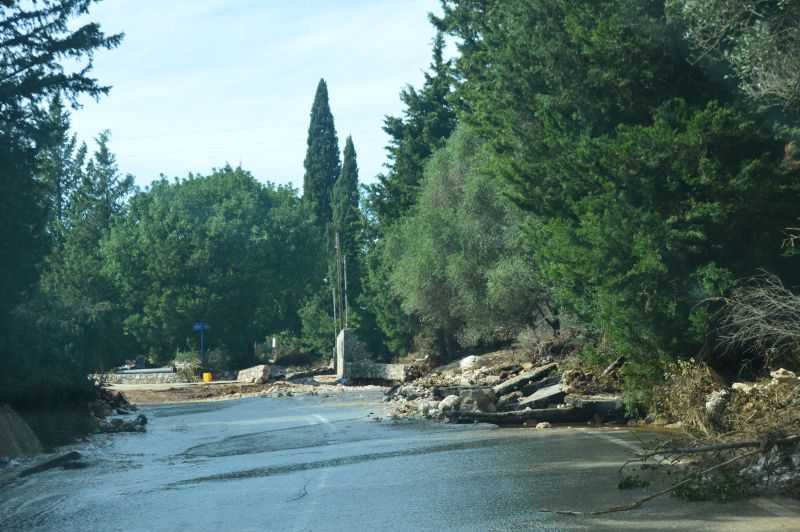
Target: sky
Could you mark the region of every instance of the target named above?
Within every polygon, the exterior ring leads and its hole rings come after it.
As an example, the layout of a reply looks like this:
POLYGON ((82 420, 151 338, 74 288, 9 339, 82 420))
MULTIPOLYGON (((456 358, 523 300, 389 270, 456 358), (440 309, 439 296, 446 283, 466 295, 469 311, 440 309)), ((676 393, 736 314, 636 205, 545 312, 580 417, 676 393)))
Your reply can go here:
POLYGON ((342 149, 347 135, 353 135, 362 182, 371 183, 383 168, 388 137, 382 130, 384 115, 399 115, 403 108, 398 94, 407 83, 419 88, 431 59, 431 46, 435 33, 426 16, 440 11, 438 0, 119 0, 106 0, 93 6, 86 20, 98 21, 106 34, 124 32, 126 37, 118 48, 95 54, 93 74, 103 85, 112 85, 111 93, 97 100, 81 98, 82 108, 72 112, 72 130, 94 150, 93 140, 104 128, 111 131, 110 149, 116 154, 121 174, 132 174, 142 189, 161 175, 185 178, 189 172, 207 174, 215 167, 240 164, 260 181, 291 185, 302 190, 303 168, 310 111, 320 77, 327 81, 331 108, 342 149))

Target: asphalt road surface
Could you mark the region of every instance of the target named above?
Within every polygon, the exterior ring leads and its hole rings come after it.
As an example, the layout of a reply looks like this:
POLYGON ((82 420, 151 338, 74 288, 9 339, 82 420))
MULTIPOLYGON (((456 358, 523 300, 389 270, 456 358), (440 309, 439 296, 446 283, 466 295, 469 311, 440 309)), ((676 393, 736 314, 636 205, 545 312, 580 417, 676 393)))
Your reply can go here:
POLYGON ((0 530, 96 531, 403 530, 800 530, 800 502, 786 499, 762 498, 729 504, 686 503, 665 495, 637 510, 601 516, 574 516, 539 512, 542 508, 585 511, 628 503, 647 494, 647 490, 617 490, 617 470, 631 448, 655 435, 621 429, 560 428, 543 430, 498 428, 491 425, 451 425, 434 422, 395 422, 373 419, 384 416, 378 393, 251 399, 199 403, 150 405, 140 409, 150 420, 146 434, 96 435, 90 444, 74 447, 85 456, 86 469, 53 470, 17 480, 0 481, 0 530))

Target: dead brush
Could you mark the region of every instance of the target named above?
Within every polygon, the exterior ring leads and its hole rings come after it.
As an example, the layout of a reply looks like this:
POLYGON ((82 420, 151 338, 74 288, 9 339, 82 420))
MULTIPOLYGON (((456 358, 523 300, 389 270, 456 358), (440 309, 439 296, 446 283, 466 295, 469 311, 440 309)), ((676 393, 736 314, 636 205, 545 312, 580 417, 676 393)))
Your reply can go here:
POLYGON ((719 435, 719 439, 724 441, 735 440, 753 440, 762 438, 766 435, 782 435, 800 434, 800 379, 759 383, 747 392, 741 391, 734 392, 721 419, 720 428, 725 431, 719 435))
POLYGON ((653 396, 653 414, 671 423, 681 421, 688 431, 699 433, 706 437, 712 436, 716 431, 706 416, 705 404, 708 396, 711 392, 724 388, 717 376, 706 364, 698 363, 693 359, 679 361, 671 365, 665 375, 666 384, 656 387, 653 396))
POLYGON ((779 278, 770 274, 764 274, 746 280, 737 287, 728 298, 720 299, 724 302, 723 315, 718 329, 719 345, 728 353, 740 351, 751 355, 755 361, 761 359, 766 367, 773 368, 780 366, 794 369, 800 366, 800 298, 784 286, 779 278))

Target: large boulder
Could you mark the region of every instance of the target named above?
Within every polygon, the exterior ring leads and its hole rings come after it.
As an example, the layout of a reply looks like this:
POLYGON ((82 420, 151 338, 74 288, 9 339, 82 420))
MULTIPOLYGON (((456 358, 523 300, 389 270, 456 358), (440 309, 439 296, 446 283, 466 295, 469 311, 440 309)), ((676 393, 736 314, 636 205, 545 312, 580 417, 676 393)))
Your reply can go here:
POLYGON ((461 398, 456 395, 449 395, 441 400, 437 406, 437 409, 442 412, 451 412, 458 409, 461 403, 461 398))
POLYGON ((259 365, 239 371, 237 377, 237 382, 247 383, 262 384, 266 383, 269 379, 270 373, 270 367, 267 365, 259 365))
POLYGON ((518 404, 518 409, 533 408, 531 409, 544 408, 553 404, 560 404, 566 395, 563 385, 560 383, 539 390, 531 395, 520 400, 518 404))
POLYGON ((461 400, 460 411, 496 412, 495 401, 495 392, 490 388, 475 388, 460 389, 459 394, 461 400))
POLYGON ((461 370, 464 371, 472 370, 478 368, 481 364, 481 360, 479 356, 470 355, 464 358, 460 361, 459 365, 461 370))

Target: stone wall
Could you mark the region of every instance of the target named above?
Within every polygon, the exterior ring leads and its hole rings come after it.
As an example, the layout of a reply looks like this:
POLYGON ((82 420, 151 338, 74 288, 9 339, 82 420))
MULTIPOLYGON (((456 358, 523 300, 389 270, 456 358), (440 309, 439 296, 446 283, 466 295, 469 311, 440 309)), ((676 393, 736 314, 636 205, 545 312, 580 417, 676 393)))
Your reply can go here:
POLYGON ((369 354, 364 344, 360 342, 352 329, 343 329, 337 338, 336 353, 336 373, 338 377, 352 380, 405 382, 407 375, 407 366, 399 364, 388 364, 374 363, 369 360, 369 354))
POLYGON ((407 379, 407 366, 402 364, 393 364, 375 363, 367 361, 359 361, 346 364, 343 377, 354 380, 382 381, 403 382, 407 379))
POLYGON ((189 382, 186 378, 179 374, 174 372, 166 372, 162 373, 141 373, 137 374, 133 373, 105 374, 93 374, 88 377, 99 382, 104 382, 108 384, 161 384, 184 383, 189 382))

